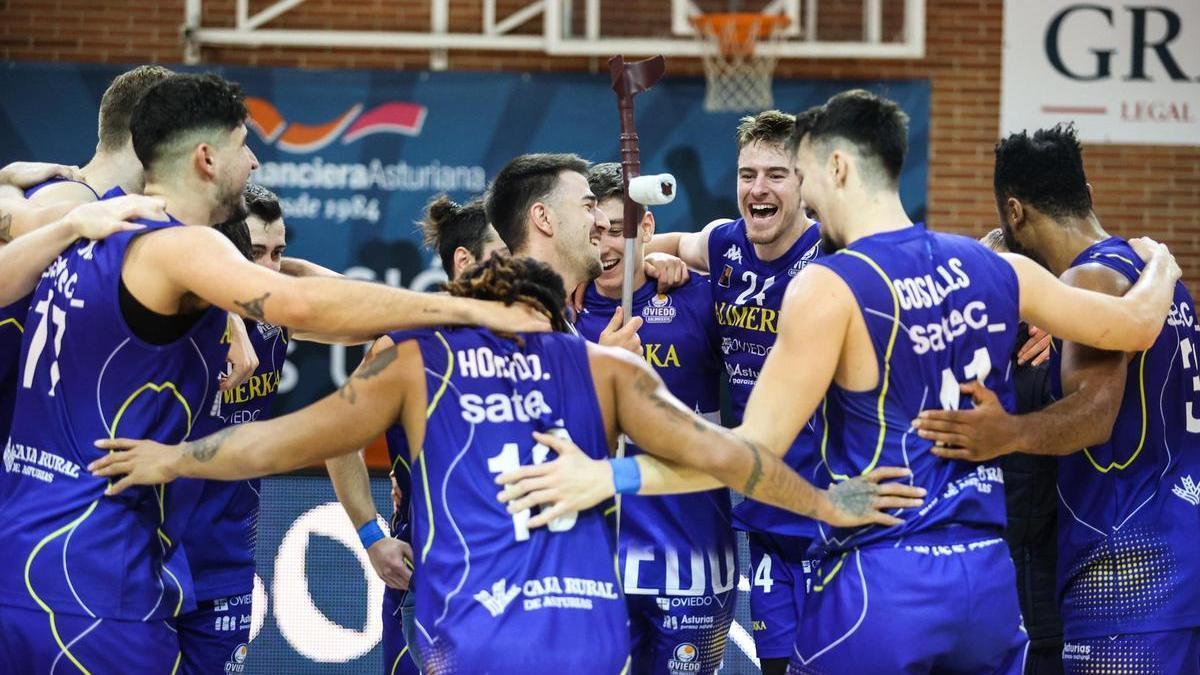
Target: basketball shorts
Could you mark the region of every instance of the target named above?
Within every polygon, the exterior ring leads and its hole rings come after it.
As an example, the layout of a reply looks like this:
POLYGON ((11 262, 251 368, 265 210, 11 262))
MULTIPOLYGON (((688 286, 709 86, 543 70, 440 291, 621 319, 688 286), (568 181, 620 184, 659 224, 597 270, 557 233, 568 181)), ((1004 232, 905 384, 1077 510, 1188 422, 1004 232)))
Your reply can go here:
POLYGON ((731 622, 734 615, 736 591, 731 590, 722 594, 694 596, 670 596, 626 595, 626 603, 629 611, 632 654, 632 673, 648 675, 680 675, 696 673, 714 674, 721 665, 731 622))

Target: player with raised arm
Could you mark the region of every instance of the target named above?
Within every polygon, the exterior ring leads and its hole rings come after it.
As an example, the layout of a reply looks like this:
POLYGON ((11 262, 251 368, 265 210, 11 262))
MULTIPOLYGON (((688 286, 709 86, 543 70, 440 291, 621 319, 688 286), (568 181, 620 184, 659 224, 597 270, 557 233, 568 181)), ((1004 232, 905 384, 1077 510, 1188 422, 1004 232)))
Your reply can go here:
MULTIPOLYGON (((962 390, 976 402, 973 411, 925 411, 915 423, 922 437, 950 446, 933 450, 942 457, 982 462, 1017 451, 1058 457, 1058 593, 1064 624, 1063 667, 1069 673, 1091 672, 1106 665, 1141 664, 1160 672, 1195 672, 1200 669, 1200 614, 1194 598, 1200 585, 1199 492, 1193 480, 1200 475, 1200 369, 1197 365, 1195 304, 1185 285, 1177 282, 1169 312, 1154 343, 1144 350, 1102 351, 1068 339, 1053 356, 1051 380, 1059 401, 1038 412, 1012 416, 981 383, 967 383, 962 390)), ((1096 215, 1079 145, 1072 126, 1009 135, 997 145, 994 184, 1004 234, 1010 248, 1028 254, 1070 285, 1116 296, 1127 295, 1147 270, 1128 241, 1107 234, 1096 215)))
MULTIPOLYGON (((118 451, 90 465, 96 476, 123 476, 108 492, 119 495, 132 485, 161 483, 181 476, 238 479, 283 471, 355 450, 393 424, 403 427, 419 479, 414 482, 418 631, 425 672, 618 672, 628 657, 627 617, 612 559, 617 549, 599 509, 567 515, 544 529, 531 529, 556 518, 555 509, 510 512, 497 499, 496 476, 519 466, 547 461, 551 449, 573 452, 561 439, 574 437, 592 458, 604 458, 620 433, 626 433, 648 453, 694 467, 765 501, 838 523, 892 522, 877 509, 918 505, 919 490, 860 478, 827 492, 815 490, 777 459, 699 417, 675 400, 641 358, 562 334, 502 334, 469 328, 421 330, 392 335, 397 345, 381 350, 364 363, 340 391, 298 412, 270 421, 237 426, 205 439, 169 447, 152 441, 100 440, 97 446, 118 451), (577 648, 586 635, 588 649, 577 648)), ((532 259, 493 257, 451 286, 452 293, 538 306, 551 317, 558 331, 566 331, 562 280, 532 259)), ((616 480, 624 493, 640 491, 632 469, 642 455, 620 466, 616 480)))
POLYGON ((48 267, 22 245, 43 232, 22 236, 0 251, 0 269, 28 283, 16 297, 36 288, 31 314, 35 321, 22 342, 21 379, 0 487, 0 534, 14 563, 0 571, 0 630, 7 647, 0 650, 0 671, 41 673, 59 658, 87 670, 171 672, 180 657, 172 620, 194 605, 187 563, 178 543, 199 494, 189 486, 140 490, 115 500, 102 498, 106 483, 79 471, 98 454, 91 441, 125 432, 172 441, 187 439, 198 416, 211 403, 225 359, 220 343, 227 310, 304 330, 382 332, 390 328, 487 319, 495 325, 545 325, 526 309, 495 307, 464 299, 436 298, 371 284, 329 279, 291 279, 249 263, 212 226, 242 209, 242 188, 257 160, 244 144, 246 111, 239 88, 213 75, 174 75, 157 83, 137 102, 130 125, 136 153, 146 167, 145 193, 165 202, 167 219, 140 220, 141 229, 69 246, 48 267))
MULTIPOLYGON (((739 434, 781 456, 815 412, 822 416, 820 485, 848 487, 885 464, 903 465, 913 472, 904 482, 927 492, 929 501, 922 508, 888 510, 895 527, 818 525, 821 565, 804 600, 790 668, 798 672, 901 672, 906 671, 1019 672, 1026 638, 1021 629, 1012 563, 1003 544, 1004 501, 1002 476, 997 466, 940 459, 909 423, 923 408, 969 406, 958 382, 982 378, 1011 406, 1012 390, 1007 362, 1015 346, 1017 321, 1022 317, 1068 339, 1117 349, 1136 349, 1152 343, 1168 310, 1179 270, 1166 248, 1149 242, 1145 247, 1149 261, 1139 282, 1123 299, 1071 288, 1022 255, 997 256, 972 239, 930 232, 909 220, 900 201, 897 182, 907 145, 907 118, 895 103, 858 90, 843 93, 797 117, 798 160, 804 201, 817 211, 828 255, 815 259, 789 286, 780 317, 779 336, 752 393, 739 434)), ((606 495, 605 462, 577 462, 560 469, 561 461, 522 469, 505 478, 519 508, 543 503, 538 491, 566 495, 551 512, 590 505, 606 495)), ((699 483, 677 473, 651 472, 657 490, 695 489, 699 483)))
MULTIPOLYGON (((685 495, 651 497, 631 495, 624 498, 619 511, 619 563, 629 612, 633 673, 664 673, 676 668, 699 668, 688 672, 713 673, 721 664, 735 605, 738 569, 728 490, 718 489, 685 495)), ((615 162, 592 165, 588 173, 588 182, 608 225, 600 239, 602 273, 588 288, 577 327, 581 335, 594 342, 620 309, 624 264, 634 266, 633 313, 645 322, 640 329, 641 355, 683 405, 719 424, 719 391, 722 369, 707 277, 693 274, 685 285, 661 294, 643 272, 644 246, 654 234, 654 215, 642 206, 634 257, 624 260, 623 203, 625 194, 621 165, 615 162)), ((627 457, 642 452, 635 444, 626 443, 627 457)))

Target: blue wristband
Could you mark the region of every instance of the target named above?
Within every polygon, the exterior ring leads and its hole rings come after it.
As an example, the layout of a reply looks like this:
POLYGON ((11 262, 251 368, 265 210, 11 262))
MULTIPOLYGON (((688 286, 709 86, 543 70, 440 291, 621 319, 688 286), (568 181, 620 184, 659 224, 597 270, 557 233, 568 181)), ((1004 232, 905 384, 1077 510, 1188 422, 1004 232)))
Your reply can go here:
POLYGON ((369 521, 357 530, 357 534, 364 549, 369 549, 373 544, 387 536, 380 525, 377 518, 369 521))
POLYGON ((625 457, 610 460, 613 473, 613 481, 616 494, 635 494, 641 489, 641 480, 640 469, 634 457, 625 457))

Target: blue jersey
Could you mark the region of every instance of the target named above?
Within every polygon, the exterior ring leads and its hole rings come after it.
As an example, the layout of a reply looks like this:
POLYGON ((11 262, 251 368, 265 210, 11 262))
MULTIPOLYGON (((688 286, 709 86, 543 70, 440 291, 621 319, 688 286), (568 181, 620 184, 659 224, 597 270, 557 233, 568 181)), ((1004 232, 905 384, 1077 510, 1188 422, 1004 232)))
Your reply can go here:
MULTIPOLYGON (((19 368, 18 358, 21 350, 21 342, 32 293, 7 306, 0 307, 0 443, 8 438, 15 401, 19 368)), ((67 180, 60 178, 55 178, 27 189, 24 194, 26 200, 43 188, 67 180)), ((84 186, 90 188, 86 183, 79 182, 84 186)))
POLYGON ((401 336, 417 341, 425 367, 428 404, 427 424, 421 452, 413 466, 413 544, 416 557, 416 618, 420 658, 429 673, 620 673, 629 655, 628 619, 616 571, 614 539, 600 506, 559 519, 544 528, 528 529, 529 510, 512 516, 497 499, 496 477, 503 472, 550 459, 548 447, 535 444, 531 434, 536 430, 566 434, 592 458, 608 458, 608 446, 583 339, 563 334, 527 334, 522 345, 478 328, 412 331, 401 336))
POLYGON ((833 528, 820 524, 821 540, 827 550, 846 549, 873 543, 903 539, 911 543, 961 543, 980 533, 999 537, 1006 523, 1002 472, 996 460, 979 464, 941 459, 929 452, 933 442, 919 438, 910 423, 924 409, 960 409, 971 401, 960 394, 959 383, 981 379, 1011 412, 1015 403, 1010 367, 1019 319, 1019 284, 1010 264, 975 241, 964 237, 928 232, 922 224, 860 239, 836 254, 815 261, 840 276, 854 295, 873 344, 880 382, 869 391, 849 391, 832 382, 820 410, 823 428, 818 449, 824 465, 819 485, 825 486, 882 466, 903 466, 912 470, 911 483, 928 490, 923 508, 899 512, 904 524, 893 527, 833 528))
MULTIPOLYGON (((1104 635, 1172 630, 1200 625, 1200 486, 1200 374, 1195 303, 1184 285, 1179 282, 1165 326, 1151 349, 1135 354, 1129 362, 1123 399, 1109 441, 1059 459, 1058 486, 1060 499, 1058 575, 1065 636, 1068 640, 1104 635)), ((1124 240, 1113 237, 1088 247, 1075 260, 1072 266, 1096 264, 1115 270, 1133 284, 1145 265, 1124 240)), ((1051 377, 1057 394, 1061 396, 1059 352, 1055 351, 1051 377)))
MULTIPOLYGON (((807 228, 787 252, 775 260, 760 261, 747 235, 744 220, 739 219, 714 228, 709 234, 708 247, 712 300, 729 387, 735 424, 740 424, 747 402, 767 356, 773 347, 778 333, 778 319, 787 285, 804 267, 821 255, 819 226, 815 224, 807 228)), ((811 538, 815 530, 815 521, 747 498, 734 508, 734 524, 740 529, 811 538)), ((785 463, 810 481, 816 470, 814 424, 810 422, 800 433, 784 457, 785 463)))
MULTIPOLYGON (((730 519, 730 497, 727 489, 679 495, 643 497, 628 495, 622 499, 619 548, 626 594, 647 595, 710 595, 731 590, 736 580, 735 545, 730 519)), ((644 323, 639 332, 644 357, 682 404, 718 423, 721 362, 717 350, 716 326, 710 311, 711 297, 706 276, 693 275, 687 284, 665 295, 657 294, 652 280, 633 293, 633 316, 641 316, 644 323)), ((605 298, 591 285, 585 296, 584 311, 576 325, 581 335, 595 343, 611 319, 621 301, 605 298)), ((643 451, 627 440, 627 457, 643 451)))
MULTIPOLYGON (((201 500, 193 517, 196 527, 189 528, 184 537, 184 545, 192 572, 197 600, 209 600, 247 593, 252 590, 255 564, 255 547, 259 506, 260 480, 244 481, 202 481, 201 500)), ((278 388, 286 356, 288 341, 286 329, 263 322, 246 320, 245 325, 260 365, 249 379, 237 387, 226 391, 215 391, 196 427, 195 437, 202 437, 229 426, 267 419, 278 388)), ((227 329, 220 340, 220 350, 227 354, 230 341, 227 329)))
POLYGON ((151 345, 137 338, 126 323, 119 304, 120 273, 129 243, 139 235, 181 225, 173 219, 168 222, 140 221, 147 229, 114 235, 102 241, 77 241, 47 269, 36 289, 21 353, 21 375, 12 431, 4 453, 3 487, 0 491, 0 538, 11 563, 0 570, 0 602, 58 613, 147 621, 173 616, 194 605, 187 562, 178 543, 199 495, 189 484, 133 488, 111 498, 102 495, 110 481, 89 475, 85 467, 104 453, 92 445, 97 438, 144 438, 172 444, 192 437, 195 422, 210 400, 224 356, 218 348, 226 314, 218 309, 205 310, 184 337, 165 345, 151 345))

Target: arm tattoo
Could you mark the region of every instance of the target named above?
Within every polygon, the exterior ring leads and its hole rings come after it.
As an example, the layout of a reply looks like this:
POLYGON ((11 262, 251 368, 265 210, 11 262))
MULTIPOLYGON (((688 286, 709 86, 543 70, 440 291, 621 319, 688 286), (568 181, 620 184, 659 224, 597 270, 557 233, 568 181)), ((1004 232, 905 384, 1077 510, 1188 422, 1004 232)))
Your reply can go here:
POLYGON ((0 241, 8 242, 12 239, 11 231, 12 225, 12 214, 0 210, 0 241))
POLYGON ((352 405, 356 404, 357 396, 354 386, 354 380, 366 380, 377 376, 387 368, 397 358, 398 350, 395 345, 377 354, 374 358, 363 363, 338 391, 338 395, 352 405))
POLYGON ((752 454, 753 462, 749 477, 747 479, 742 492, 747 495, 754 495, 756 489, 763 473, 763 466, 761 454, 762 450, 757 444, 743 439, 742 441, 752 454))
POLYGON ((245 312, 245 316, 260 321, 265 321, 263 305, 270 296, 269 292, 257 298, 251 299, 245 302, 235 301, 235 304, 245 312))
POLYGON ((189 442, 185 448, 185 452, 192 455, 197 462, 205 463, 211 460, 217 453, 226 439, 238 428, 236 427, 229 427, 196 441, 189 442))
POLYGON ((634 383, 635 390, 642 396, 646 397, 661 412, 678 422, 691 424, 696 431, 706 434, 712 430, 698 417, 674 405, 662 396, 660 381, 650 373, 642 372, 634 383))

